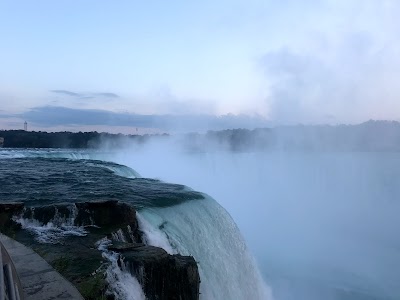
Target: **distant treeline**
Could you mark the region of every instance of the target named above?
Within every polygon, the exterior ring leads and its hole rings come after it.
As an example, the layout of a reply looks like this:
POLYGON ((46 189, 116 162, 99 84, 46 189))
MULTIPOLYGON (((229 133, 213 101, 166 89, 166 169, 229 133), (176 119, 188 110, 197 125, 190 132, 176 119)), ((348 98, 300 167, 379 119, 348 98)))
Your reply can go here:
POLYGON ((312 125, 282 126, 268 129, 266 128, 250 130, 244 129, 238 129, 218 131, 210 131, 205 134, 201 134, 193 133, 186 136, 184 143, 187 148, 193 151, 199 151, 226 150, 239 152, 254 151, 369 151, 373 152, 380 151, 400 151, 400 123, 395 121, 369 121, 358 125, 312 125))
MULTIPOLYGON (((76 133, 70 132, 51 132, 15 130, 0 130, 0 137, 4 137, 4 142, 3 147, 14 148, 98 148, 106 144, 110 148, 122 146, 124 143, 132 141, 139 143, 145 143, 150 137, 150 135, 130 135, 90 132, 80 132, 76 133)), ((159 137, 164 135, 154 135, 159 137)))
POLYGON ((166 134, 160 135, 130 135, 89 132, 72 133, 68 132, 56 132, 52 133, 42 132, 29 132, 20 130, 0 131, 0 137, 4 137, 4 147, 25 148, 98 148, 104 146, 111 148, 117 148, 132 142, 142 144, 150 140, 163 140, 170 139, 178 145, 183 146, 185 150, 197 152, 226 150, 239 152, 254 151, 400 151, 400 123, 393 121, 370 121, 357 125, 338 125, 334 126, 326 125, 305 126, 301 125, 293 126, 284 126, 272 128, 263 128, 251 130, 245 129, 233 129, 218 131, 209 131, 203 134, 197 133, 190 133, 174 138, 166 134))

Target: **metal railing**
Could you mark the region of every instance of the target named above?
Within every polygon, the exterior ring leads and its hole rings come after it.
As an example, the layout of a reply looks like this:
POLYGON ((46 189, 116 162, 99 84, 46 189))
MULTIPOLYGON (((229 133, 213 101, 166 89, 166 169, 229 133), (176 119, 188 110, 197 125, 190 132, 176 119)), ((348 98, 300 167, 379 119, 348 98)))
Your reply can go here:
POLYGON ((23 294, 21 285, 16 271, 13 263, 8 253, 0 241, 0 267, 1 265, 0 272, 0 300, 23 300, 23 294))

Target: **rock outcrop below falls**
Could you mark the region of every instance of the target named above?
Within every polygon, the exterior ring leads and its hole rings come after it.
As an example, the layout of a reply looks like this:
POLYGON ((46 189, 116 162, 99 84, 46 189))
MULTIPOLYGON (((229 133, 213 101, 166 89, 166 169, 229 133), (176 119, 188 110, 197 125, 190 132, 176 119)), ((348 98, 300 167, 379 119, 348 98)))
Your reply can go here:
POLYGON ((197 263, 193 257, 176 254, 172 255, 167 253, 164 249, 144 244, 136 216, 135 208, 125 203, 113 201, 70 203, 64 203, 44 206, 26 207, 21 203, 0 204, 0 231, 5 233, 34 249, 55 268, 75 285, 86 299, 114 299, 113 293, 107 283, 105 273, 107 263, 102 256, 102 252, 98 249, 97 242, 105 238, 112 241, 107 250, 118 254, 118 266, 123 270, 129 272, 139 281, 147 300, 199 299, 199 290, 200 280, 197 263), (32 232, 23 228, 25 223, 18 220, 29 220, 42 227, 48 224, 58 227, 73 226, 81 228, 83 234, 79 236, 67 236, 61 240, 56 240, 49 244, 44 244, 37 240, 32 232))

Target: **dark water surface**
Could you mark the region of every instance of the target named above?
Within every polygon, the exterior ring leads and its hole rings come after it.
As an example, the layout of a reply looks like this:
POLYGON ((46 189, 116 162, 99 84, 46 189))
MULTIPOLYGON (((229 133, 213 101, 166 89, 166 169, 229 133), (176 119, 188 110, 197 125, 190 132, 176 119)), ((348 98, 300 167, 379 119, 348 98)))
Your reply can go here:
MULTIPOLYGON (((24 202, 26 206, 46 205, 56 203, 107 200, 118 200, 131 203, 138 209, 145 207, 164 207, 178 204, 188 200, 203 199, 203 194, 191 190, 182 185, 165 183, 158 180, 142 178, 129 178, 118 175, 112 170, 129 172, 129 168, 114 163, 90 160, 73 160, 62 158, 15 158, 1 160, 0 167, 0 202, 24 202)), ((128 175, 135 176, 133 171, 128 175)))

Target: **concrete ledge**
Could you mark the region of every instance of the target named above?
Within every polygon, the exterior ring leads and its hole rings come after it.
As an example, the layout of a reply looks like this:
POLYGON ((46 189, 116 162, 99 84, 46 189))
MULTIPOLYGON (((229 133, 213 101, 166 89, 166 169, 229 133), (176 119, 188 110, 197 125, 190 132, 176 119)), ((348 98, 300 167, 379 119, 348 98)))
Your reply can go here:
POLYGON ((22 285, 25 300, 56 300, 60 299, 83 300, 83 298, 75 287, 51 267, 47 262, 31 249, 0 233, 0 241, 9 254, 14 264, 22 285))

